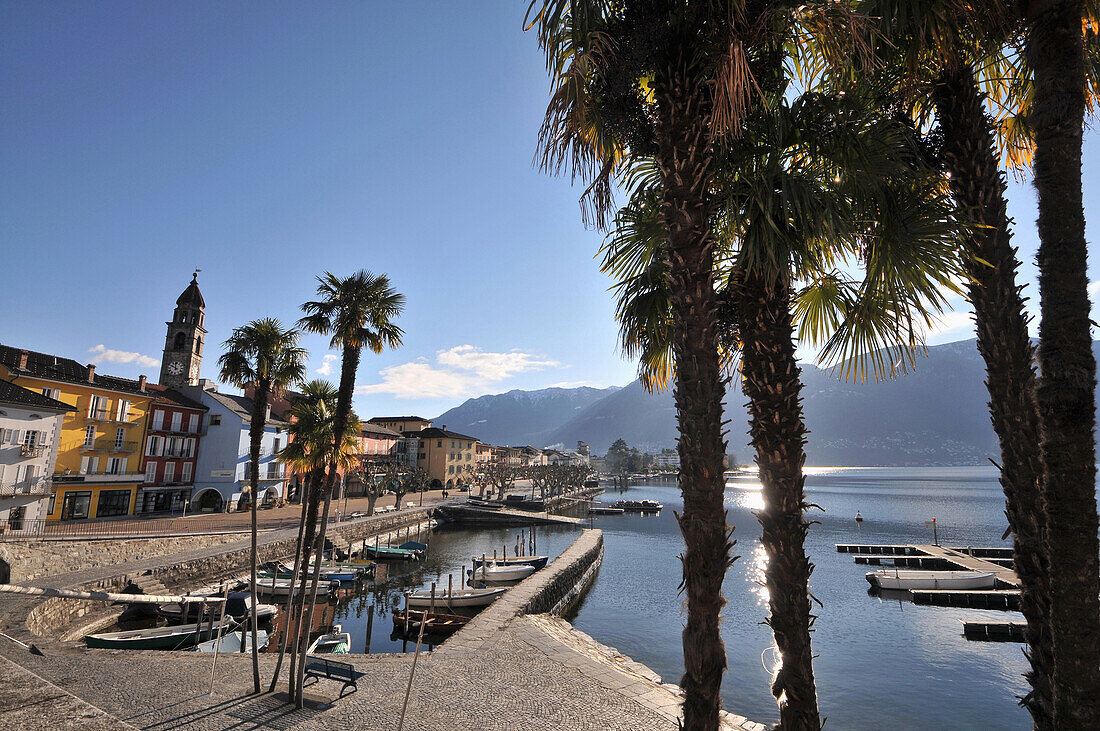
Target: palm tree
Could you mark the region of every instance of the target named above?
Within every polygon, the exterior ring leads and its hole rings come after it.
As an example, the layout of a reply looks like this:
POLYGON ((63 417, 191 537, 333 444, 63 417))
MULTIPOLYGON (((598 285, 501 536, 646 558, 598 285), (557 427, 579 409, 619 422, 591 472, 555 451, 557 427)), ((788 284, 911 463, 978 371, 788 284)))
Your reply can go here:
POLYGON ((714 137, 738 130, 753 87, 748 57, 774 3, 747 4, 731 0, 711 2, 646 2, 606 3, 599 0, 532 0, 528 13, 546 55, 551 81, 551 99, 540 135, 543 169, 556 172, 566 168, 590 182, 582 200, 600 225, 611 208, 611 180, 630 156, 653 155, 660 172, 660 224, 667 236, 674 349, 680 367, 675 388, 684 511, 678 518, 684 539, 683 584, 687 598, 687 619, 684 631, 684 725, 688 730, 718 728, 721 678, 727 664, 717 621, 724 602, 720 592, 730 549, 724 508, 722 406, 724 382, 716 344, 716 297, 713 276, 713 203, 710 198, 714 137))
MULTIPOLYGON (((316 523, 319 491, 333 441, 332 424, 336 398, 336 388, 326 381, 314 380, 304 384, 294 398, 290 412, 290 442, 279 454, 280 461, 293 466, 306 475, 301 497, 301 514, 294 563, 294 571, 284 613, 285 623, 278 660, 268 691, 273 691, 276 686, 290 636, 299 637, 301 631, 300 622, 302 602, 293 602, 296 579, 305 574, 302 556, 312 545, 316 523), (297 609, 297 621, 294 613, 297 609)), ((290 678, 294 682, 297 651, 291 655, 290 678)), ((291 687, 290 696, 295 694, 291 687)))
POLYGON ((224 345, 226 352, 219 358, 220 380, 241 388, 250 387, 254 389, 249 435, 250 441, 250 463, 251 552, 250 556, 252 652, 254 683, 254 692, 260 692, 257 628, 257 510, 260 449, 267 419, 269 396, 279 396, 287 385, 300 381, 304 375, 305 350, 298 346, 298 332, 293 329, 284 329, 278 319, 264 318, 235 329, 224 345))
MULTIPOLYGON (((315 598, 333 488, 339 466, 334 459, 340 452, 339 436, 344 434, 351 419, 351 406, 356 374, 363 348, 370 348, 372 352, 380 353, 387 347, 394 348, 400 346, 403 330, 392 321, 403 311, 405 297, 393 289, 388 277, 361 270, 343 279, 329 272, 318 278, 318 300, 305 303, 301 307, 306 314, 298 323, 306 331, 331 336, 330 347, 342 349, 341 376, 338 391, 333 431, 337 441, 321 493, 324 503, 320 518, 319 541, 315 550, 316 562, 311 582, 311 596, 306 626, 310 626, 313 602, 315 598)), ((296 705, 301 706, 305 648, 303 647, 298 668, 296 705)))
POLYGON ((1081 0, 1027 4, 1026 56, 1034 74, 1034 97, 1029 120, 1035 140, 1034 183, 1038 196, 1040 245, 1038 255, 1041 320, 1038 354, 1040 373, 1036 396, 1042 420, 1040 448, 1045 470, 1044 481, 1048 525, 1046 544, 1049 555, 1050 624, 1053 655, 1053 724, 1055 728, 1099 728, 1100 724, 1100 550, 1096 496, 1095 413, 1096 364, 1092 351, 1081 171, 1086 82, 1081 0))
MULTIPOLYGON (((812 568, 803 549, 805 530, 802 466, 805 436, 793 339, 796 315, 802 340, 825 345, 825 357, 840 361, 847 375, 860 377, 866 361, 879 377, 889 373, 894 362, 909 360, 920 346, 917 327, 945 305, 941 290, 954 288, 954 230, 947 222, 949 210, 935 178, 919 164, 907 127, 875 112, 877 102, 849 92, 846 96, 807 94, 794 102, 778 99, 772 109, 751 112, 743 144, 733 143, 720 158, 714 197, 721 201, 716 278, 724 284, 718 323, 727 364, 739 353, 743 390, 749 399, 750 429, 760 468, 766 508, 759 514, 769 561, 767 573, 771 625, 783 661, 771 688, 780 701, 783 728, 807 728, 819 724, 812 667, 808 581, 812 568), (864 281, 846 279, 835 266, 863 257, 864 281)), ((625 352, 640 357, 642 381, 651 388, 663 388, 679 363, 671 350, 666 241, 656 223, 659 179, 643 166, 636 167, 634 179, 640 182, 605 246, 604 269, 618 280, 618 313, 625 352)))

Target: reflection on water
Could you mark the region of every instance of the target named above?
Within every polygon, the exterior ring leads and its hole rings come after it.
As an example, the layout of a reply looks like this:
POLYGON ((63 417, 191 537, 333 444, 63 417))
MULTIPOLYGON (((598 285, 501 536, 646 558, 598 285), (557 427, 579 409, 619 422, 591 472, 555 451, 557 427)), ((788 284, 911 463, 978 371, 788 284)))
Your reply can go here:
MULTIPOLYGON (((919 606, 868 595, 864 566, 855 565, 850 555, 836 553, 834 543, 929 543, 933 537, 924 522, 937 517, 941 542, 980 545, 1003 545, 1003 496, 993 468, 806 468, 808 501, 823 507, 807 516, 821 523, 810 527, 806 548, 814 565, 811 590, 825 607, 814 606, 814 665, 822 712, 833 729, 1029 728, 1028 717, 1014 699, 1025 691, 1023 648, 1013 644, 968 642, 962 637, 960 618, 1020 619, 1016 613, 919 606), (854 520, 857 510, 865 518, 861 528, 854 520)), ((678 682, 682 673, 680 567, 676 557, 683 545, 672 513, 683 505, 677 488, 671 483, 633 486, 627 498, 660 500, 667 508, 657 517, 644 521, 635 516, 598 516, 593 524, 605 532, 605 557, 598 578, 573 622, 577 628, 651 667, 668 682, 678 682)), ((727 601, 721 625, 728 665, 722 688, 724 707, 759 722, 772 723, 779 719, 768 687, 778 661, 771 632, 763 622, 767 614, 767 592, 762 586, 767 557, 759 543, 760 528, 753 511, 763 509, 758 476, 746 474, 730 479, 725 502, 741 558, 729 569, 723 590, 727 601)))

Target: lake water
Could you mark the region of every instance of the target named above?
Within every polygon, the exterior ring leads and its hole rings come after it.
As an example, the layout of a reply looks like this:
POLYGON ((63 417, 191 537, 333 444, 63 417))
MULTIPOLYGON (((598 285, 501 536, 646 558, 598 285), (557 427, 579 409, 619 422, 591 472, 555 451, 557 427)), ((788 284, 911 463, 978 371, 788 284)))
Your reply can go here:
MULTIPOLYGON (((936 517, 941 544, 1003 546, 1003 497, 993 468, 861 468, 807 469, 808 500, 823 507, 809 516, 821 524, 812 526, 806 545, 814 564, 812 591, 823 602, 813 634, 816 676, 822 712, 833 729, 1010 729, 1030 727, 1027 716, 1014 699, 1025 691, 1022 644, 965 641, 961 618, 1020 619, 1017 613, 917 606, 870 596, 864 574, 869 567, 855 565, 850 555, 836 553, 834 543, 931 543, 932 537, 924 522, 936 517), (858 509, 865 519, 860 529, 853 520, 858 509)), ((683 621, 679 594, 681 538, 673 513, 683 505, 677 488, 671 484, 631 486, 626 497, 657 499, 667 507, 658 515, 596 516, 590 522, 605 532, 605 559, 599 575, 572 620, 577 628, 651 667, 667 681, 677 683, 683 670, 680 637, 683 621)), ((726 575, 722 629, 729 667, 723 682, 723 707, 757 721, 772 723, 779 719, 769 690, 772 637, 766 625, 766 594, 762 587, 764 558, 753 510, 761 507, 758 480, 747 476, 729 482, 725 502, 740 557, 726 575)), ((400 652, 414 647, 393 633, 391 608, 401 606, 401 592, 435 581, 445 590, 449 572, 456 582, 472 556, 514 548, 518 530, 443 530, 434 533, 424 565, 392 567, 398 574, 325 613, 353 634, 353 652, 367 652, 367 625, 372 614, 369 652, 400 652)), ((575 529, 538 528, 538 553, 555 556, 575 539, 575 529)), ((619 499, 618 491, 607 491, 604 503, 619 499)))

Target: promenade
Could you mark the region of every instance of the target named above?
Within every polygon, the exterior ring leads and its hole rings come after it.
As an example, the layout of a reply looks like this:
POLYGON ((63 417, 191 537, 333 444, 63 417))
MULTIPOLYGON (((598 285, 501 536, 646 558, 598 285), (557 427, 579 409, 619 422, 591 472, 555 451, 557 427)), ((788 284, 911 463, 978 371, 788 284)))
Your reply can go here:
MULTIPOLYGON (((211 685, 212 656, 185 652, 133 652, 92 650, 30 633, 25 620, 36 600, 28 597, 4 597, 0 610, 0 631, 41 648, 45 656, 34 655, 12 642, 0 639, 0 718, 7 728, 156 729, 172 728, 395 729, 399 721, 413 661, 412 654, 347 655, 359 674, 358 691, 338 699, 339 685, 323 680, 310 687, 311 706, 297 712, 278 695, 252 695, 250 655, 220 655, 211 685)), ((522 609, 554 582, 573 577, 582 556, 591 556, 593 540, 603 541, 599 531, 587 531, 551 565, 521 584, 446 644, 420 655, 407 711, 405 729, 546 729, 677 729, 678 687, 663 683, 652 671, 596 641, 549 614, 526 615, 522 609)), ((117 575, 212 557, 237 547, 229 544, 117 566, 105 566, 37 582, 60 587, 80 586, 117 575)), ((744 731, 762 731, 764 726, 729 715, 723 728, 744 731)), ((267 683, 273 671, 275 655, 261 654, 261 674, 267 683)), ((291 530, 263 533, 261 542, 282 541, 291 530)))

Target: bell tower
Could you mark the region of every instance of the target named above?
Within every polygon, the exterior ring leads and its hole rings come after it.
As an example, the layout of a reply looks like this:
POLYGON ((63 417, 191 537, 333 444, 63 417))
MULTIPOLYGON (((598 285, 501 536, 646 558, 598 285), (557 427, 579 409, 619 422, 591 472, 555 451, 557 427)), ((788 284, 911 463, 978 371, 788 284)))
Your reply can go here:
POLYGON ((177 300, 172 320, 166 323, 167 331, 159 380, 160 385, 172 387, 197 384, 199 379, 204 339, 207 331, 203 328, 205 303, 197 284, 197 269, 190 283, 177 300))

